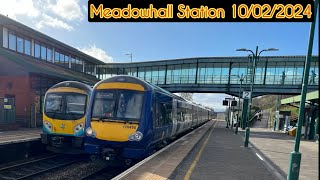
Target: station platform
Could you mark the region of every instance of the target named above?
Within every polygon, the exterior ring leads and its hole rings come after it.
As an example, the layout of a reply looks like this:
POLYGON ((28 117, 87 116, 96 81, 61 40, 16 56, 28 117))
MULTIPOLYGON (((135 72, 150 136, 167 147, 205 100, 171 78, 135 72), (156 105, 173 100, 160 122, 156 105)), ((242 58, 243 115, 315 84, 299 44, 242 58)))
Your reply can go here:
POLYGON ((41 140, 40 139, 40 134, 42 131, 42 129, 40 128, 20 128, 19 130, 9 131, 5 131, 1 132, 0 130, 0 146, 3 145, 18 143, 29 141, 41 140))
MULTIPOLYGON (((279 131, 272 131, 272 129, 266 128, 250 128, 250 143, 249 147, 256 153, 260 154, 269 167, 273 167, 277 175, 281 179, 286 179, 288 171, 289 162, 290 154, 293 151, 295 142, 295 137, 286 134, 279 131)), ((300 146, 299 150, 302 155, 299 177, 300 180, 319 180, 319 166, 318 162, 319 158, 319 142, 305 140, 301 138, 300 146)), ((240 134, 244 139, 244 131, 241 130, 240 134)))
MULTIPOLYGON (((286 139, 291 137, 280 138, 287 135, 278 133, 263 129, 252 129, 251 140, 249 148, 244 148, 244 133, 240 131, 238 135, 231 129, 225 128, 226 124, 224 120, 212 120, 194 131, 183 137, 151 156, 140 162, 114 178, 114 180, 120 179, 131 180, 135 179, 139 180, 168 179, 185 179, 183 180, 193 179, 244 180, 254 180, 256 179, 263 180, 286 179, 287 168, 289 163, 289 157, 290 153, 293 149, 293 144, 291 139, 286 139), (258 133, 263 130, 266 134, 258 133), (289 148, 288 143, 292 145, 289 148)), ((318 179, 318 151, 313 148, 319 145, 314 142, 301 142, 302 161, 302 165, 300 173, 300 179, 318 179), (309 143, 313 143, 314 147, 308 149, 309 143), (311 164, 305 163, 310 162, 311 164)))

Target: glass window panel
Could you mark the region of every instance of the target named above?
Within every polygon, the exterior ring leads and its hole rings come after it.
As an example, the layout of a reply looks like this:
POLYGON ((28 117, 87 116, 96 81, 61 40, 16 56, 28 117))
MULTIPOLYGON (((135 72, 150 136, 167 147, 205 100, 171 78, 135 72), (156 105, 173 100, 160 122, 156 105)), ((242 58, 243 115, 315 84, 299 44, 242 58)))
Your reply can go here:
POLYGON ((40 45, 37 43, 35 43, 34 53, 34 57, 39 58, 40 58, 40 45))
POLYGON ((64 65, 64 58, 65 58, 64 54, 60 53, 60 63, 63 67, 64 65))
POLYGON ((47 48, 45 46, 41 45, 41 59, 46 60, 47 52, 47 48))
POLYGON ((16 36, 10 33, 9 34, 9 49, 14 50, 16 50, 16 36))
POLYGON ((267 68, 266 79, 266 84, 274 84, 275 79, 276 75, 276 62, 268 62, 267 68))
POLYGON ((31 55, 31 42, 30 41, 25 39, 24 42, 25 46, 24 47, 24 53, 28 55, 31 55))
POLYGON ((17 50, 18 52, 23 53, 23 39, 19 37, 17 37, 17 50))
POLYGON ((50 61, 51 63, 52 59, 52 50, 49 48, 47 48, 47 61, 50 61))
POLYGON ((138 75, 140 79, 144 79, 145 74, 144 67, 139 67, 138 71, 139 69, 139 71, 138 75))
POLYGON ((55 63, 59 63, 60 59, 60 53, 59 52, 55 52, 55 63))
POLYGON ((151 67, 145 67, 145 80, 149 82, 151 82, 151 67))
POLYGON ((167 67, 163 66, 159 66, 159 73, 158 84, 164 84, 165 80, 165 68, 167 67))

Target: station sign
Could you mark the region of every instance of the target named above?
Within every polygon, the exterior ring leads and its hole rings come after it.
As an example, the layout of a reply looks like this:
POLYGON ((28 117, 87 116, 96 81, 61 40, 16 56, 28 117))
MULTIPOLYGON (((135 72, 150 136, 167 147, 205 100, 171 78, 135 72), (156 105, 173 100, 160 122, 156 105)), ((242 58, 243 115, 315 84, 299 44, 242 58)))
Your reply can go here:
POLYGON ((228 101, 227 100, 223 100, 223 106, 228 106, 228 101))
POLYGON ((251 92, 249 91, 244 91, 242 97, 242 98, 247 99, 249 99, 251 96, 251 92))
POLYGON ((7 103, 8 101, 8 99, 6 98, 4 98, 4 103, 7 103))
POLYGON ((11 109, 13 107, 10 105, 4 105, 4 109, 11 109))

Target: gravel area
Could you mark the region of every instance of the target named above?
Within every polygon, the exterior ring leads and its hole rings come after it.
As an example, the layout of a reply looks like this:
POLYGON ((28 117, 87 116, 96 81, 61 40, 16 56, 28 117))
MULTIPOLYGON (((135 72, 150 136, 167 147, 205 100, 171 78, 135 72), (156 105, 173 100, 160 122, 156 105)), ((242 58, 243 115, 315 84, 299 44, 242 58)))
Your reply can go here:
POLYGON ((80 179, 93 171, 97 171, 106 167, 109 165, 108 163, 99 161, 93 162, 90 160, 83 160, 85 161, 78 162, 74 164, 54 170, 32 178, 32 179, 37 180, 61 180, 80 179))

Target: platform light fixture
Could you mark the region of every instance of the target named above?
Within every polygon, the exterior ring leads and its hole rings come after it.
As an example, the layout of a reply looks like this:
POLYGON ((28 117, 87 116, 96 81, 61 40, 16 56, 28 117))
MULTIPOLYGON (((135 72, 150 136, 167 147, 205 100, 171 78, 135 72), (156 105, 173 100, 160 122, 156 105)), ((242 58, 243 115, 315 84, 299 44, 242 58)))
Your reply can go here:
MULTIPOLYGON (((250 117, 250 113, 252 102, 253 89, 254 79, 255 75, 256 63, 259 59, 260 54, 265 51, 277 51, 280 49, 272 48, 264 49, 259 52, 258 50, 258 46, 256 46, 256 51, 255 53, 251 50, 244 48, 236 49, 236 51, 240 51, 251 52, 253 57, 252 62, 252 66, 251 81, 250 89, 251 95, 249 98, 249 107, 247 110, 247 112, 243 112, 247 114, 246 121, 246 125, 245 138, 244 147, 248 147, 249 139, 250 128, 249 121, 250 117)), ((244 103, 244 106, 248 106, 248 104, 246 103, 244 103)))
POLYGON ((129 54, 124 54, 130 57, 131 61, 132 64, 132 53, 127 53, 129 54))

